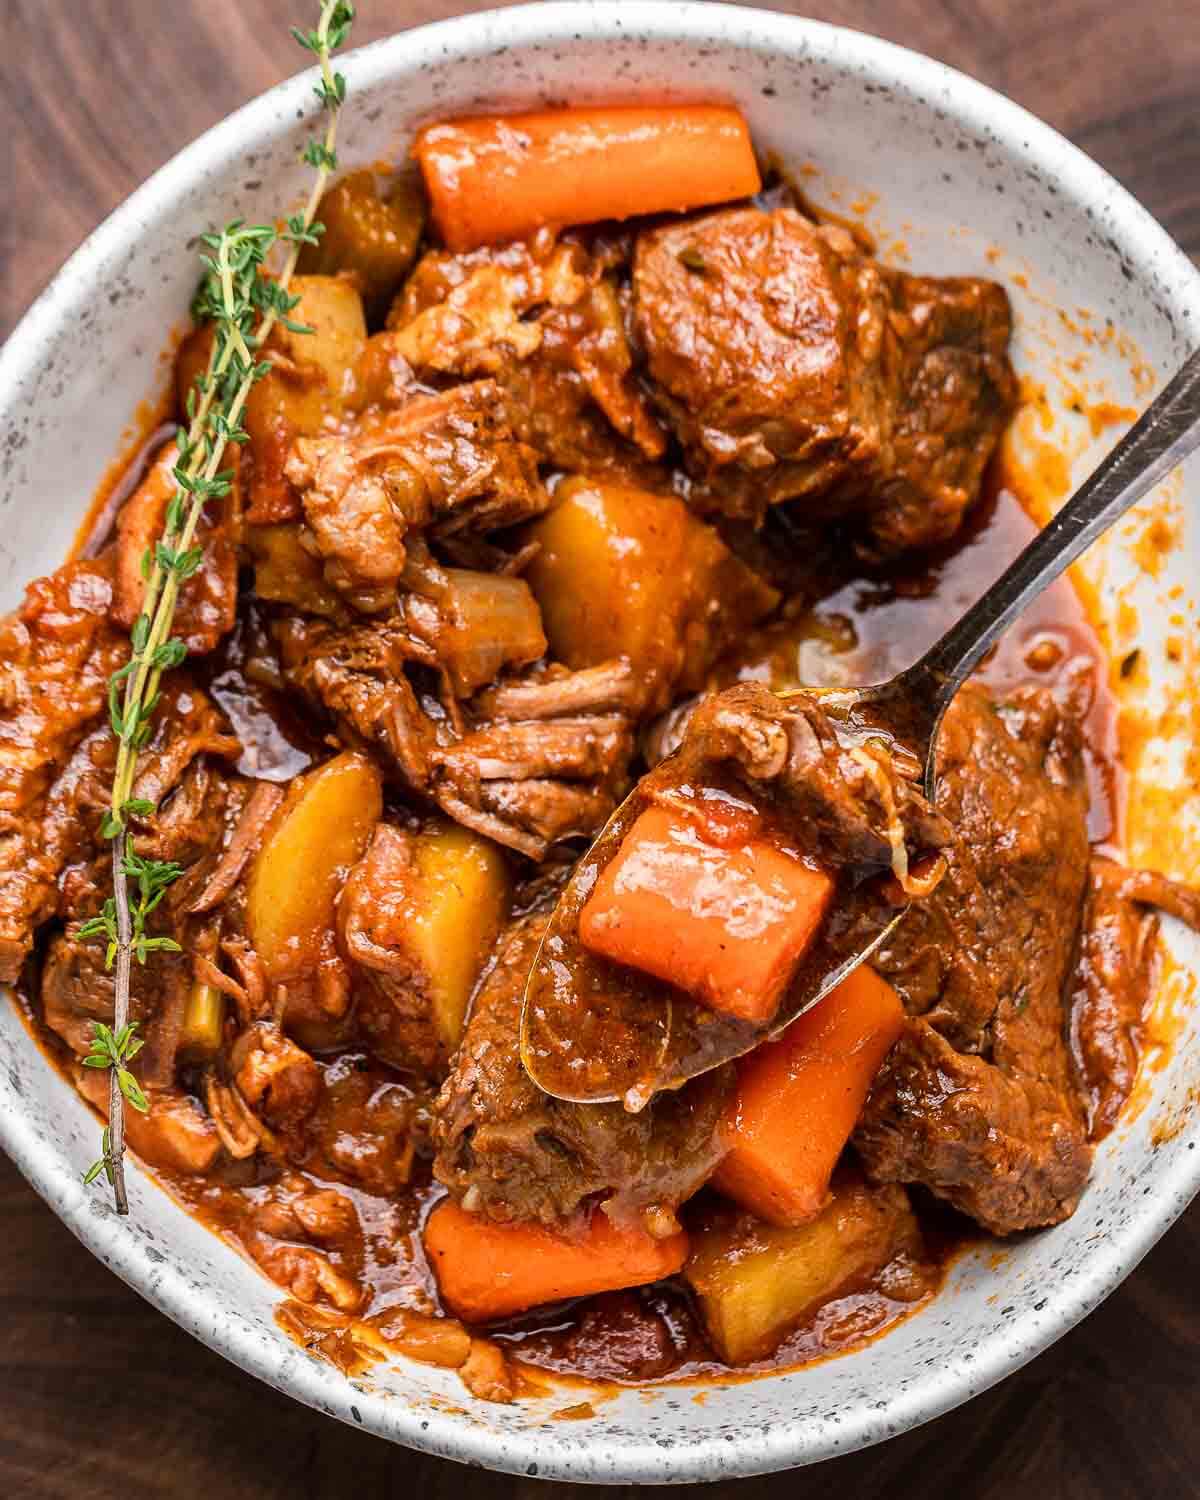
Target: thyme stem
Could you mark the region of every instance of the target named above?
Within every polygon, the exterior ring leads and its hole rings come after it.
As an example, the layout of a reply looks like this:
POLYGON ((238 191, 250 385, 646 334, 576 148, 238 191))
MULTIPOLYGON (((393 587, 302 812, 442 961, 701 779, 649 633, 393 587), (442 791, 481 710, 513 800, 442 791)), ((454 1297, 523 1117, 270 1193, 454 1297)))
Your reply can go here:
MULTIPOLYGON (((131 985, 132 931, 125 867, 127 833, 123 830, 112 840, 112 866, 118 937, 114 995, 114 1031, 120 1035, 128 1025, 131 985)), ((109 1115, 109 1135, 105 1154, 110 1167, 111 1183, 117 1214, 128 1215, 128 1202, 124 1170, 124 1100, 119 1083, 119 1069, 114 1066, 110 1070, 109 1115)))
POLYGON ((299 299, 288 295, 303 244, 315 242, 322 229, 315 216, 336 162, 338 119, 346 91, 345 79, 331 68, 331 55, 347 38, 356 12, 350 0, 322 0, 317 28, 307 33, 293 28, 294 37, 317 58, 321 79, 315 90, 327 115, 323 139, 310 142, 303 155, 316 171, 304 211, 287 219, 288 251, 280 274, 270 281, 259 270, 278 234, 269 226, 244 227, 238 222, 203 240, 216 255, 203 257, 209 273, 197 300, 214 323, 214 341, 207 366, 188 405, 189 426, 179 445, 175 492, 168 506, 162 537, 144 561, 145 590, 128 663, 110 680, 110 708, 118 746, 110 803, 102 832, 112 839, 113 897, 105 903, 103 915, 81 925, 79 936, 108 939, 107 966, 114 965, 114 1020, 111 1032, 97 1023, 90 1066, 110 1067, 109 1122, 101 1158, 86 1175, 90 1183, 103 1170, 112 1186, 117 1213, 129 1213, 124 1170, 124 1101, 144 1111, 149 1104, 125 1065, 141 1046, 130 1020, 132 959, 144 963, 149 951, 179 947, 169 938, 147 938, 144 920, 181 869, 167 862, 139 859, 131 844, 128 817, 152 814, 154 807, 133 797, 140 751, 148 739, 163 672, 183 660, 187 649, 171 636, 180 588, 203 561, 195 540, 207 500, 229 494, 232 477, 220 469, 229 444, 247 441, 239 423, 253 385, 271 368, 269 361, 255 358, 279 323, 302 332, 286 318, 299 299), (130 909, 129 876, 137 876, 141 898, 136 909, 130 909))

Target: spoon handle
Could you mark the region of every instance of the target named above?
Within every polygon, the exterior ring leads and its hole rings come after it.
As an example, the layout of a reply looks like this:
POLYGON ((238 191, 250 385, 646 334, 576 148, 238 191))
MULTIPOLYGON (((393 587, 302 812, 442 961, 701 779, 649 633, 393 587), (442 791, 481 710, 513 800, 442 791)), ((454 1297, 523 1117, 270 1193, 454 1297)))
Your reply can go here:
POLYGON ((922 680, 937 718, 989 648, 1037 596, 1121 516, 1200 445, 1200 352, 1198 348, 1147 410, 1056 515, 1001 576, 905 676, 922 680))

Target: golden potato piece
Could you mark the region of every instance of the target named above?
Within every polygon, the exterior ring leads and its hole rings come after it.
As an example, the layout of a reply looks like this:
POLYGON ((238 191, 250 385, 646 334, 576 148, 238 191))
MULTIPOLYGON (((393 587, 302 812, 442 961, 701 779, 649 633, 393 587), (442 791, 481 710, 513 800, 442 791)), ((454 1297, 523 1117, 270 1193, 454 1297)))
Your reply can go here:
POLYGON ((362 755, 346 751, 295 782, 277 814, 249 873, 246 914, 249 937, 271 980, 285 980, 310 972, 332 949, 336 899, 352 866, 360 859, 382 812, 382 785, 379 771, 362 755))
POLYGON ((312 329, 312 333, 297 333, 278 325, 268 341, 267 354, 276 367, 255 384, 246 403, 243 425, 249 435, 248 522, 264 524, 298 518, 300 503, 282 469, 295 437, 317 435, 327 420, 340 414, 351 383, 350 375, 366 343, 366 325, 361 296, 351 278, 328 276, 297 276, 290 290, 301 299, 289 320, 312 329))
POLYGON ((857 1181, 836 1185, 831 1200, 818 1217, 797 1228, 772 1227, 745 1212, 722 1206, 712 1210, 692 1236, 692 1252, 683 1273, 696 1293, 710 1338, 721 1358, 733 1367, 768 1358, 790 1332, 812 1317, 825 1302, 863 1286, 901 1252, 920 1254, 920 1231, 904 1190, 895 1185, 874 1188, 857 1181))
POLYGON ((552 656, 577 670, 624 655, 643 679, 647 710, 663 709, 676 693, 698 690, 716 655, 776 604, 779 595, 727 549, 714 529, 695 517, 681 500, 618 485, 573 478, 559 487, 554 508, 527 529, 540 550, 524 574, 539 604, 552 656))
POLYGON ((392 177, 365 168, 343 176, 328 189, 321 200, 316 218, 326 227, 317 245, 304 247, 299 264, 302 273, 349 274, 354 277, 372 321, 381 319, 416 255, 425 223, 425 200, 419 179, 412 173, 392 177))
POLYGON ((359 1017, 377 1053, 398 1066, 410 1060, 425 1066, 457 1047, 467 1007, 478 977, 510 908, 509 869, 499 846, 457 824, 438 822, 415 834, 389 824, 380 825, 366 855, 351 874, 338 912, 344 948, 357 963, 379 975, 382 983, 360 999, 359 1017))
POLYGON ((296 523, 279 523, 273 525, 251 526, 246 529, 246 544, 254 565, 254 592, 260 599, 291 605, 305 613, 336 617, 344 612, 344 605, 334 589, 326 582, 321 559, 303 545, 300 526, 296 523))
MULTIPOLYGON (((264 524, 297 519, 301 513, 298 499, 282 471, 294 437, 319 433, 328 417, 337 417, 354 388, 353 371, 366 345, 366 326, 361 297, 352 278, 314 275, 293 277, 290 291, 301 299, 288 318, 314 331, 299 334, 277 325, 266 348, 276 367, 255 384, 247 401, 242 423, 250 439, 244 450, 248 522, 264 524)), ((182 342, 176 360, 176 389, 180 411, 186 411, 188 395, 207 367, 212 347, 212 327, 205 324, 194 329, 182 342)))
POLYGON ((409 933, 410 952, 427 979, 438 1033, 448 1050, 458 1046, 467 1006, 482 967, 507 916, 511 892, 508 867, 499 846, 459 825, 451 823, 424 831, 416 840, 413 918, 409 933))

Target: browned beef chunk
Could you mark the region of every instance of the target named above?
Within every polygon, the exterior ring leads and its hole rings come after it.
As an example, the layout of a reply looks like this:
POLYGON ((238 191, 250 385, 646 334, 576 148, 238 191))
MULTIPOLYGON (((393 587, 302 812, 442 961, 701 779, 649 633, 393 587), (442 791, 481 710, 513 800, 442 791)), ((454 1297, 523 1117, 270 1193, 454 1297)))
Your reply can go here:
POLYGON ((446 534, 467 528, 482 532, 538 515, 550 502, 537 477, 533 451, 514 437, 504 396, 494 381, 482 380, 435 395, 416 395, 394 409, 368 411, 341 434, 296 440, 286 464, 287 479, 301 492, 306 520, 324 564, 327 579, 361 609, 372 613, 392 605, 405 562, 407 534, 427 528, 446 534))
POLYGON ((609 271, 609 256, 590 254, 582 245, 544 232, 532 240, 455 255, 434 251, 423 257, 389 315, 389 333, 381 336, 424 378, 492 376, 506 392, 516 430, 548 466, 577 473, 606 474, 636 482, 667 479, 654 465, 665 449, 665 436, 632 375, 634 363, 617 286, 609 271))
POLYGON ((1080 1125, 1062 1092, 1032 1076, 1013 1076, 980 1056, 959 1052, 924 1019, 910 1017, 878 1080, 854 1139, 871 1177, 880 1182, 921 1182, 998 1235, 1059 1222, 1075 1211, 1090 1168, 1090 1152, 1080 1125))
POLYGON ((382 750, 396 778, 427 796, 455 820, 533 858, 542 858, 554 843, 599 831, 624 788, 635 743, 628 716, 607 710, 625 677, 619 664, 551 679, 531 678, 528 717, 518 720, 513 710, 515 683, 481 699, 477 715, 417 692, 403 669, 413 655, 412 639, 398 620, 351 628, 292 617, 279 630, 282 666, 288 681, 333 715, 344 740, 382 750), (488 708, 494 701, 498 706, 493 725, 488 708))
POLYGON ((1139 1066, 1144 1019, 1155 973, 1154 950, 1159 924, 1157 907, 1200 929, 1200 896, 1156 873, 1130 870, 1100 857, 1092 862, 1071 1018, 1072 1053, 1091 1138, 1100 1139, 1113 1128, 1134 1087, 1139 1066))
POLYGON ((518 1023, 523 987, 547 919, 535 915, 519 923, 477 996, 464 1039, 435 1107, 435 1174, 468 1209, 499 1221, 538 1220, 549 1223, 569 1217, 585 1200, 602 1198, 614 1215, 638 1216, 659 1233, 672 1223, 675 1209, 698 1189, 720 1157, 717 1128, 733 1078, 728 1068, 708 1074, 676 1092, 660 1094, 641 1114, 629 1114, 620 1104, 574 1105, 546 1096, 529 1080, 518 1055, 518 1023))
POLYGON ((791 209, 768 213, 750 207, 667 224, 638 238, 634 272, 637 326, 661 400, 701 480, 728 468, 739 477, 753 475, 765 501, 774 502, 824 491, 855 468, 867 476, 881 449, 877 372, 886 312, 882 277, 874 270, 859 286, 830 247, 829 238, 791 209))
MULTIPOLYGON (((241 745, 227 733, 213 705, 180 674, 169 683, 135 791, 159 804, 155 817, 140 822, 133 843, 137 854, 180 864, 184 870, 150 920, 150 934, 171 936, 183 945, 184 953, 158 952, 134 970, 131 1016, 140 1023, 145 1046, 136 1069, 147 1087, 161 1087, 172 1081, 180 1024, 193 977, 193 957, 208 946, 201 935, 214 919, 190 913, 240 818, 250 785, 224 769, 214 757, 238 755, 241 745)), ((58 912, 69 924, 51 940, 42 969, 40 994, 45 1022, 80 1056, 89 1051, 94 1020, 113 1020, 113 979, 104 967, 104 943, 77 939, 76 924, 97 913, 111 888, 109 847, 97 838, 97 815, 111 782, 113 740, 105 727, 83 741, 77 760, 88 759, 87 770, 77 773, 74 763, 49 792, 44 826, 47 846, 62 856, 58 912)))
POLYGON ((884 348, 885 453, 868 498, 866 548, 881 557, 945 542, 957 532, 963 517, 978 497, 985 468, 1017 405, 1017 383, 1007 353, 1013 323, 1007 294, 999 284, 976 278, 930 278, 884 271, 890 302, 884 348))
MULTIPOLYGON (((0 980, 15 980, 39 925, 52 913, 56 902, 55 882, 69 851, 69 829, 60 826, 52 837, 42 829, 50 785, 65 777, 60 802, 72 798, 91 764, 89 750, 67 772, 77 745, 103 710, 108 677, 128 652, 128 637, 109 622, 108 613, 112 598, 112 566, 106 561, 79 561, 29 585, 23 606, 0 623, 0 860, 0 980)), ((100 815, 84 801, 89 822, 100 815)))
POLYGON ((844 230, 815 226, 789 207, 769 212, 747 207, 668 224, 639 237, 634 269, 636 323, 652 379, 698 484, 695 501, 733 515, 760 516, 769 504, 801 500, 806 517, 854 517, 866 549, 883 555, 947 540, 977 495, 982 471, 1015 404, 1015 381, 1006 353, 1011 317, 1003 289, 984 281, 916 278, 882 268, 863 256, 844 230))
POLYGON ((782 825, 797 832, 806 852, 833 865, 889 865, 899 837, 906 852, 935 853, 950 840, 950 827, 928 803, 919 787, 920 767, 915 757, 897 745, 886 750, 878 739, 855 745, 842 736, 816 698, 800 695, 784 700, 758 683, 742 683, 702 700, 689 718, 680 749, 684 779, 701 786, 723 762, 737 767, 754 791, 769 794, 779 807, 782 825))
POLYGON ((572 671, 560 665, 552 665, 543 673, 500 682, 477 697, 476 705, 490 720, 506 722, 547 719, 583 712, 615 712, 632 716, 638 709, 642 695, 640 682, 627 659, 621 658, 593 667, 572 671))
POLYGON ((946 878, 928 901, 917 903, 874 962, 899 990, 910 1016, 904 1034, 885 1063, 855 1135, 855 1144, 876 1181, 922 1182, 998 1234, 1058 1222, 1074 1211, 1088 1174, 1090 1155, 1071 1075, 1067 1046, 1064 995, 1081 919, 1088 858, 1085 785, 1078 722, 1039 690, 1023 690, 1006 704, 994 705, 980 687, 962 690, 946 718, 939 745, 938 807, 956 831, 946 878))

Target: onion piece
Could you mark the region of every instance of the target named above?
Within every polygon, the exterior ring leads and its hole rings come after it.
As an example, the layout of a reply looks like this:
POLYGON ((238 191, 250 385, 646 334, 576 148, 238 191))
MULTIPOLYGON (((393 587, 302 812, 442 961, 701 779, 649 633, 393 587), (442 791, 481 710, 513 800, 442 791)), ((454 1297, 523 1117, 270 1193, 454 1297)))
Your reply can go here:
POLYGON ((410 610, 410 628, 437 652, 449 675, 456 695, 465 698, 496 679, 505 667, 527 665, 543 656, 547 647, 539 606, 524 579, 457 568, 430 569, 422 581, 421 593, 436 605, 436 611, 410 610))

